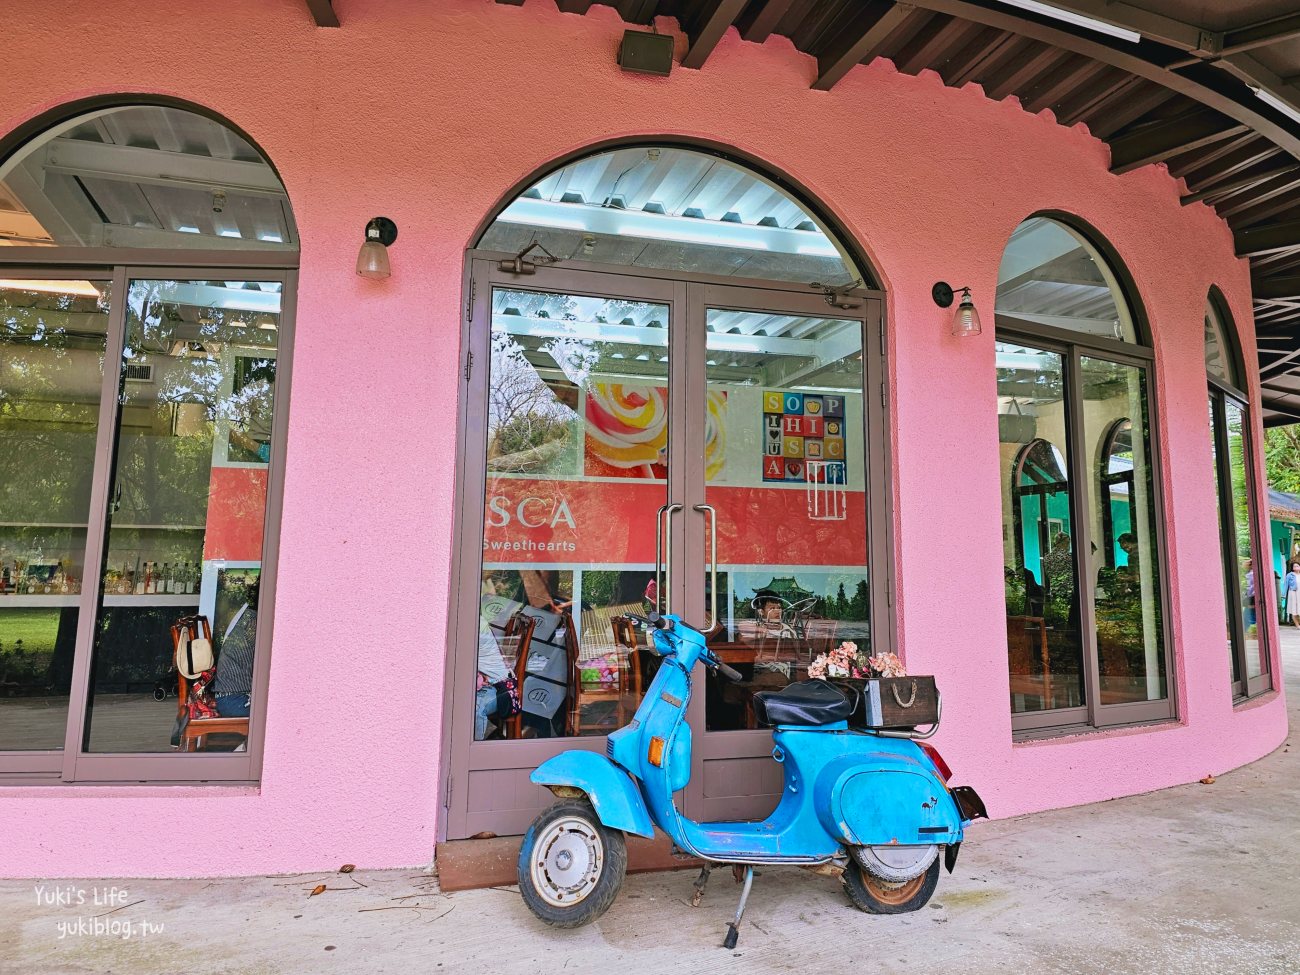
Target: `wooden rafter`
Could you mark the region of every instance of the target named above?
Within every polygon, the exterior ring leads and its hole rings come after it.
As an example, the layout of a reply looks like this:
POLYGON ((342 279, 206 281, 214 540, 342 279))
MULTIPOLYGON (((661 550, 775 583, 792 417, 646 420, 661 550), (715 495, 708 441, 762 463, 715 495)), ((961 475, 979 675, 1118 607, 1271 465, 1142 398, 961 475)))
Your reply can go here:
POLYGON ((909 3, 891 4, 864 4, 851 26, 838 35, 825 54, 818 56, 818 75, 812 86, 816 90, 829 90, 855 66, 876 56, 892 33, 912 14, 915 8, 909 3))
POLYGON ((1300 12, 1242 28, 1226 31, 1223 36, 1222 45, 1216 53, 1220 55, 1236 54, 1265 46, 1269 46, 1300 37, 1300 12))
POLYGON ((794 0, 767 0, 756 8, 752 16, 748 15, 741 20, 739 28, 741 35, 745 40, 762 44, 774 32, 793 4, 794 0))
POLYGON ((1183 206, 1206 200, 1219 200, 1251 189, 1279 176, 1284 176, 1296 171, 1296 163, 1271 167, 1266 170, 1225 182, 1214 182, 1202 189, 1184 195, 1179 199, 1183 206))
POLYGON ((1122 174, 1148 164, 1167 160, 1181 153, 1230 138, 1248 131, 1245 125, 1232 123, 1217 111, 1201 107, 1181 115, 1137 128, 1111 140, 1113 173, 1122 174))
POLYGON ((1266 278, 1253 280, 1252 285, 1253 296, 1257 301, 1269 299, 1295 299, 1300 300, 1300 276, 1266 278))
POLYGON ((686 30, 690 43, 681 60, 681 67, 696 69, 700 68, 745 6, 746 0, 703 0, 693 17, 686 18, 686 30))
POLYGON ((306 5, 317 27, 338 28, 340 23, 336 13, 333 9, 331 0, 306 0, 306 5))
POLYGON ((1300 249, 1300 221, 1289 221, 1255 229, 1246 229, 1236 235, 1236 256, 1257 256, 1300 249))

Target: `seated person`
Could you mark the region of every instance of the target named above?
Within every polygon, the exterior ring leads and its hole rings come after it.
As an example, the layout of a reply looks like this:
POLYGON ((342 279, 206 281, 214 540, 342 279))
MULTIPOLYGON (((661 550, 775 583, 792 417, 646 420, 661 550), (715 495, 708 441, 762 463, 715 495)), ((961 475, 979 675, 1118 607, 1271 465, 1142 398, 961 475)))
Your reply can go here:
POLYGON ((475 705, 475 740, 483 740, 487 737, 489 718, 496 716, 503 718, 510 715, 500 713, 499 699, 500 693, 498 686, 514 678, 503 657, 496 639, 489 629, 486 621, 480 618, 478 640, 478 686, 475 705))
POLYGON ((259 585, 255 583, 247 588, 247 601, 242 605, 226 628, 221 642, 212 689, 218 713, 224 717, 247 717, 250 713, 259 585))

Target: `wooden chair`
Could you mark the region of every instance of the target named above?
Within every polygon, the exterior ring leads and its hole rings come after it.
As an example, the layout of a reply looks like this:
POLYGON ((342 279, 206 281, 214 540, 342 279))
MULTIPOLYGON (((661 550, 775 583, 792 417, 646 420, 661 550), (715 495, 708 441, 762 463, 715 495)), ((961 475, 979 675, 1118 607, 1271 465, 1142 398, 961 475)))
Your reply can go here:
POLYGON ((837 637, 840 621, 833 619, 823 619, 819 618, 808 620, 805 625, 805 638, 810 657, 828 652, 838 646, 837 637))
POLYGON ((639 648, 634 628, 628 633, 631 621, 621 616, 617 625, 611 620, 619 662, 617 682, 612 685, 598 685, 584 684, 581 675, 583 664, 578 636, 574 628, 572 619, 567 612, 561 624, 565 631, 566 650, 569 666, 569 716, 567 732, 571 737, 583 735, 583 707, 611 701, 614 717, 612 726, 608 721, 601 721, 594 727, 611 732, 625 723, 626 713, 625 693, 632 687, 639 698, 641 684, 639 648))
POLYGON ((1035 685, 1033 658, 1036 650, 1040 658, 1042 670, 1041 692, 1045 706, 1051 707, 1051 671, 1046 628, 1044 618, 1033 616, 1007 616, 1008 666, 1011 679, 1011 690, 1013 694, 1034 694, 1040 691, 1035 685))
MULTIPOLYGON (((504 637, 515 642, 515 656, 513 669, 522 700, 523 689, 527 674, 526 670, 532 637, 538 623, 537 617, 520 612, 510 617, 504 629, 504 637)), ((503 738, 520 739, 523 733, 523 711, 507 718, 502 728, 503 738)))
POLYGON ((629 687, 634 705, 639 703, 643 693, 643 683, 644 677, 640 652, 641 644, 638 627, 627 616, 616 616, 611 618, 611 626, 616 647, 627 653, 620 655, 623 670, 629 677, 629 687))
MULTIPOLYGON (((191 683, 178 669, 178 716, 180 720, 179 751, 188 752, 204 749, 208 734, 234 734, 243 736, 247 741, 250 719, 246 717, 186 718, 186 707, 191 683)), ((170 628, 173 641, 173 660, 179 647, 182 634, 186 633, 191 640, 201 637, 211 641, 211 629, 206 616, 196 615, 180 618, 170 628)))

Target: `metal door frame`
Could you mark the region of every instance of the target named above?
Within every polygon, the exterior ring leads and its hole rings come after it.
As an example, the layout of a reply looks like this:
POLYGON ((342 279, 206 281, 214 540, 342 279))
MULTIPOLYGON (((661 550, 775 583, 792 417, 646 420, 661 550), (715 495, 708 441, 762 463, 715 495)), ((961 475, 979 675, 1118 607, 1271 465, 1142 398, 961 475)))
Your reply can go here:
MULTIPOLYGON (((822 293, 796 283, 744 281, 697 274, 567 263, 520 275, 500 268, 497 260, 513 255, 471 251, 465 264, 457 462, 443 713, 440 840, 468 836, 478 830, 469 813, 469 778, 472 772, 531 767, 568 748, 603 752, 605 736, 474 742, 471 735, 477 657, 468 649, 477 645, 486 469, 486 399, 489 383, 492 291, 494 287, 650 301, 669 305, 669 470, 664 501, 680 501, 685 509, 668 522, 677 567, 668 596, 671 609, 694 623, 704 619, 704 563, 686 559, 683 553, 703 550, 705 518, 691 506, 704 501, 703 424, 691 420, 706 404, 705 307, 720 303, 726 307, 862 321, 864 377, 863 438, 868 500, 865 563, 883 570, 870 578, 872 634, 880 650, 895 648, 891 515, 892 477, 886 419, 889 387, 885 379, 884 294, 864 288, 849 293, 860 309, 830 308, 822 293)), ((770 747, 769 731, 704 733, 704 694, 693 695, 689 717, 697 733, 692 777, 684 796, 684 808, 692 815, 702 814, 704 759, 768 754, 770 747)))
MULTIPOLYGON (((769 287, 738 286, 730 283, 692 283, 688 288, 688 402, 699 412, 707 407, 707 311, 716 308, 861 322, 863 378, 862 438, 866 528, 862 563, 868 567, 869 619, 874 653, 895 650, 892 608, 893 567, 882 539, 890 534, 879 522, 888 516, 881 502, 891 494, 884 412, 888 396, 884 372, 883 300, 854 291, 845 300, 857 303, 853 308, 834 307, 818 292, 793 293, 769 287)), ((692 773, 684 795, 684 811, 694 819, 719 820, 754 813, 743 808, 745 796, 709 799, 704 794, 705 762, 769 756, 772 751, 771 729, 706 730, 706 699, 702 673, 687 708, 694 735, 692 773)), ((687 526, 684 552, 705 551, 707 516, 695 507, 707 501, 707 485, 701 463, 688 477, 683 513, 687 526)), ((686 580, 685 617, 692 622, 705 620, 705 564, 701 561, 688 562, 679 574, 686 580)), ((704 457, 704 423, 698 422, 688 428, 691 458, 704 457)))

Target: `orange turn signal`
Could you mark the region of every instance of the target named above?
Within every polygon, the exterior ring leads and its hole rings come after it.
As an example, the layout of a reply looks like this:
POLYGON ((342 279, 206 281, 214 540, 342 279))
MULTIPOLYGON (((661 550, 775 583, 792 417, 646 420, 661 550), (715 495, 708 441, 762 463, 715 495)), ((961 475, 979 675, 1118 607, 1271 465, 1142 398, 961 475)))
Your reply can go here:
POLYGON ((663 763, 663 756, 666 743, 664 738, 655 736, 651 738, 648 753, 648 760, 651 765, 658 767, 662 767, 663 763))

